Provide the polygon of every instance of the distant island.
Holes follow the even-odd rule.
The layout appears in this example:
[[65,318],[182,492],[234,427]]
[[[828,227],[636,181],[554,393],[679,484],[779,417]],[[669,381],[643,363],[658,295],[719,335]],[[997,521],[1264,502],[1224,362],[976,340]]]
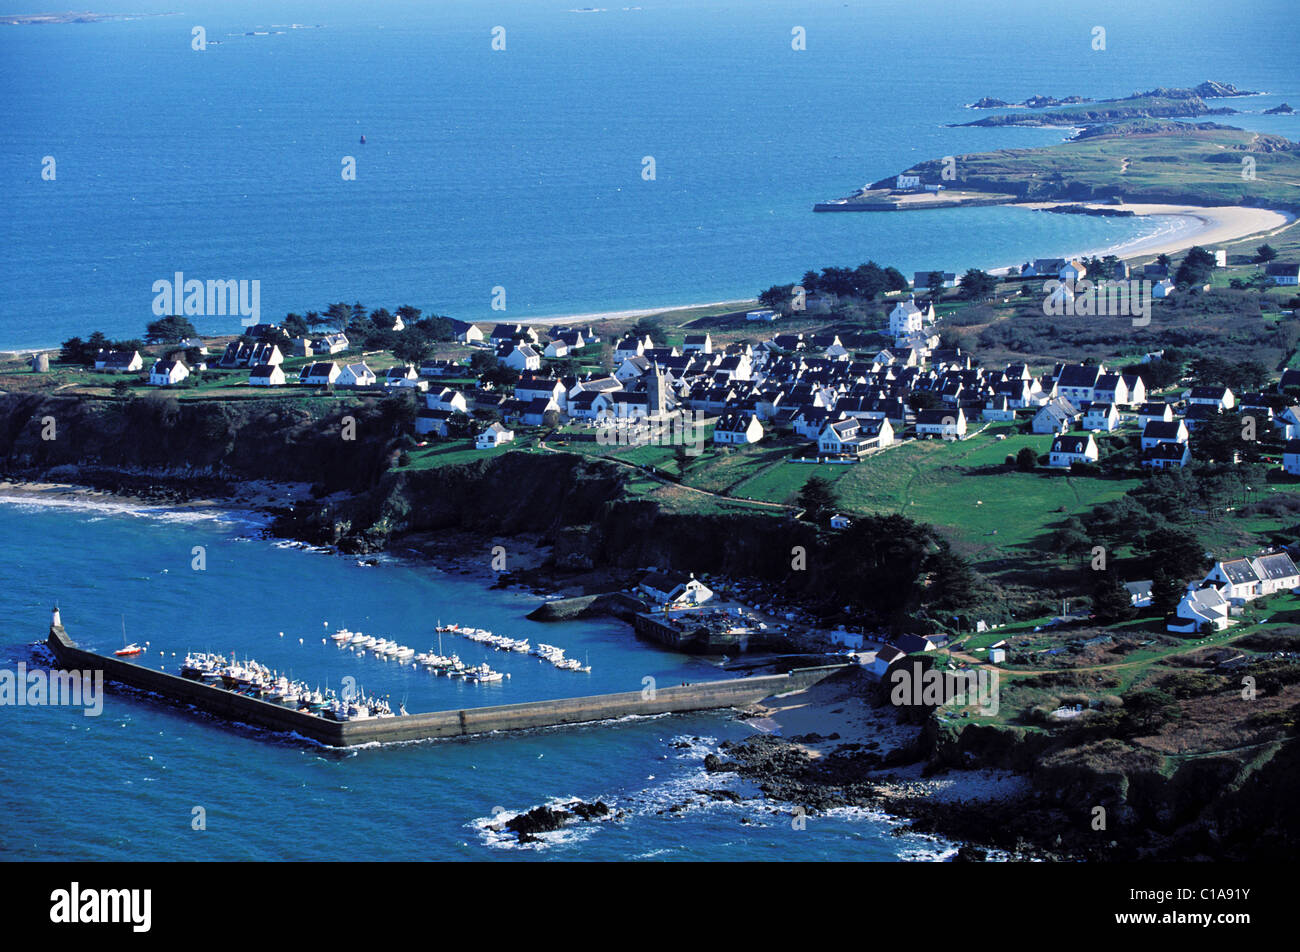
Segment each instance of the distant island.
[[1193,87],[1159,87],[1143,92],[1136,92],[1127,97],[1097,101],[1079,96],[1072,96],[1061,99],[1043,96],[1033,96],[1016,105],[986,96],[969,107],[981,109],[1004,108],[1026,108],[1040,111],[1033,114],[1015,113],[987,117],[953,126],[1087,126],[1137,118],[1191,118],[1212,115],[1234,114],[1236,110],[1226,107],[1212,108],[1205,100],[1259,95],[1255,91],[1240,90],[1231,84],[1207,81]]
[[[1300,179],[1300,145],[1281,135],[1254,132],[1211,121],[1191,122],[1181,120],[1210,110],[1205,100],[1257,94],[1224,83],[1208,82],[1189,88],[1159,87],[1122,99],[1016,115],[991,116],[963,126],[1052,125],[1080,127],[1068,141],[1045,147],[974,153],[928,160],[869,184],[844,197],[814,205],[816,212],[891,211],[1018,203],[1066,203],[1063,213],[1127,216],[1131,211],[1105,207],[1134,203],[1207,207],[1250,207],[1300,214],[1300,200],[1292,183]],[[1285,103],[1267,112],[1284,115],[1291,110]]]
[[64,12],[58,13],[12,15],[0,15],[0,25],[30,25],[53,24],[87,23],[122,20],[128,20],[159,16],[175,16],[176,12],[131,14],[105,14],[89,12]]

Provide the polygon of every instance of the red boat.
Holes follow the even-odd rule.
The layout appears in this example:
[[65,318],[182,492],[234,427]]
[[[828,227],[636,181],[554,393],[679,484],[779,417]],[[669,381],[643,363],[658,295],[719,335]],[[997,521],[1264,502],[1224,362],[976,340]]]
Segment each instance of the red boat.
[[143,653],[144,649],[136,644],[132,643],[114,652],[114,656],[133,656]]

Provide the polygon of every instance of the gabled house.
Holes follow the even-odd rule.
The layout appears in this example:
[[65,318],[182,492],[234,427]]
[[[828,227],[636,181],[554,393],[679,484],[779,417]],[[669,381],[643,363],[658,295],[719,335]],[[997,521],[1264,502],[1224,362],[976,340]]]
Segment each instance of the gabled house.
[[1062,434],[1068,431],[1079,416],[1079,412],[1070,401],[1062,397],[1056,397],[1041,407],[1032,420],[1031,429],[1034,434]]
[[286,377],[280,365],[274,364],[265,364],[252,368],[248,381],[251,386],[264,386],[271,387],[282,386],[286,384]]
[[1183,633],[1197,633],[1205,626],[1214,631],[1220,631],[1226,628],[1232,623],[1229,617],[1229,604],[1217,588],[1212,586],[1204,588],[1190,590],[1184,595],[1176,611],[1176,619],[1167,624],[1167,631]]
[[684,339],[683,350],[684,353],[696,353],[711,354],[713,350],[711,335],[706,332],[702,334],[687,334]]
[[336,362],[330,361],[328,362],[318,362],[306,365],[300,370],[299,382],[306,385],[322,386],[335,383],[340,375],[340,367]]
[[1230,560],[1217,562],[1205,576],[1203,584],[1214,585],[1229,602],[1246,602],[1259,596],[1261,581],[1249,559],[1239,558]]
[[108,372],[137,372],[143,368],[143,360],[138,351],[105,350],[101,349],[97,354],[94,365],[95,369]]
[[1108,432],[1112,431],[1119,425],[1119,415],[1114,403],[1099,403],[1093,402],[1083,416],[1083,424],[1084,429]]
[[1290,439],[1285,445],[1282,460],[1282,468],[1287,474],[1300,476],[1300,439]]
[[763,438],[764,432],[763,426],[755,414],[740,412],[732,412],[721,417],[715,427],[713,435],[713,442],[723,444],[749,444],[757,442]]
[[1144,450],[1161,443],[1173,443],[1186,444],[1189,439],[1189,432],[1183,420],[1168,421],[1158,420],[1152,420],[1144,426],[1141,438],[1141,445]]
[[1191,461],[1190,447],[1187,442],[1160,442],[1142,450],[1141,464],[1152,469],[1165,469],[1173,467],[1184,467]]
[[181,360],[159,360],[152,367],[149,379],[149,386],[169,386],[177,384],[189,376],[189,369]]
[[504,358],[503,362],[517,371],[535,371],[541,368],[541,357],[530,344],[521,343],[514,346],[508,355]]
[[1174,418],[1173,409],[1170,404],[1164,402],[1142,403],[1137,412],[1137,420],[1140,427],[1145,428],[1146,424],[1153,421],[1171,422]]
[[702,604],[710,599],[714,593],[704,583],[695,578],[693,573],[686,577],[680,573],[649,572],[641,580],[637,588],[654,606],[683,607]]
[[478,435],[475,442],[476,449],[489,449],[498,447],[512,441],[514,437],[514,433],[497,422],[493,422]]
[[967,425],[964,412],[959,406],[956,410],[946,409],[919,410],[916,419],[916,432],[918,437],[936,437],[947,440],[960,440],[966,435]]
[[1050,448],[1048,465],[1054,467],[1068,467],[1076,463],[1095,463],[1100,455],[1091,433],[1083,435],[1062,435],[1055,438]]
[[1260,580],[1259,595],[1264,596],[1274,594],[1275,592],[1294,589],[1300,586],[1300,572],[1289,555],[1283,552],[1262,554],[1252,561],[1252,567]]
[[337,386],[348,387],[367,387],[374,386],[377,382],[377,378],[373,371],[363,362],[345,365],[340,371],[334,382]]
[[1225,410],[1232,409],[1235,404],[1235,398],[1231,390],[1225,386],[1201,386],[1192,388],[1184,394],[1189,404],[1211,406],[1219,410]]

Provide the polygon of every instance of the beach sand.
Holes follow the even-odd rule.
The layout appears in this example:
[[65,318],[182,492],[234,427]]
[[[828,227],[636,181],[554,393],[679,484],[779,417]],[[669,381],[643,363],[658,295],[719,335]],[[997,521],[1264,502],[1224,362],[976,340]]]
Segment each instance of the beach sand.
[[[1267,209],[1232,206],[1203,207],[1199,206],[1159,204],[1126,204],[1122,206],[1083,203],[1089,208],[1106,209],[1122,208],[1144,217],[1164,217],[1180,220],[1172,223],[1175,227],[1163,229],[1156,234],[1100,249],[1079,249],[1074,255],[1103,257],[1108,254],[1127,259],[1177,253],[1196,245],[1212,248],[1253,236],[1266,237],[1289,225],[1295,218],[1289,213]],[[1037,209],[1082,204],[1071,202],[1020,203],[1018,207]]]
[[866,698],[867,687],[861,679],[843,680],[838,677],[819,683],[803,691],[766,698],[753,707],[758,716],[747,718],[745,722],[759,731],[787,738],[809,735],[838,735],[837,739],[798,743],[813,756],[822,756],[842,744],[868,744],[876,741],[883,750],[910,744],[917,727],[898,724],[892,707],[873,708]]

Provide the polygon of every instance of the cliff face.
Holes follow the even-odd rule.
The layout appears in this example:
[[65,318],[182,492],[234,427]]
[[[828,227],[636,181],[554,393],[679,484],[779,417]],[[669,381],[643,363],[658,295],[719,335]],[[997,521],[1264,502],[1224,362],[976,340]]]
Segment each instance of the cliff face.
[[[387,469],[409,408],[399,399],[377,398],[356,406],[333,400],[180,401],[173,395],[161,393],[119,401],[15,394],[0,395],[0,467],[13,476],[69,475],[73,468],[85,473],[151,474],[162,479],[184,475],[228,479],[256,479],[318,483],[329,491],[365,489]],[[344,439],[346,417],[352,417],[354,439]]]

